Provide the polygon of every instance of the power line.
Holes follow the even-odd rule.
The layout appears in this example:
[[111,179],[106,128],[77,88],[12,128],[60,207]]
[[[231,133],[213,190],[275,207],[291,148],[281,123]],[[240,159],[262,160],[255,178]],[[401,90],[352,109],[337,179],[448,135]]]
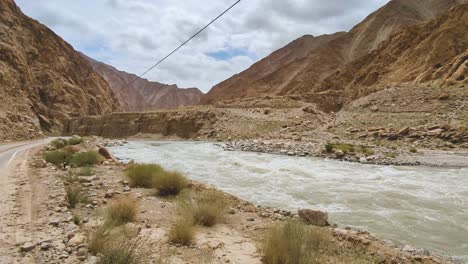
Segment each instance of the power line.
[[237,5],[242,0],[238,0],[232,5],[214,19],[209,23],[193,35],[187,40],[170,53],[160,60],[150,68],[127,84],[127,86],[129,86],[152,70],[164,61],[176,52],[197,36],[212,24]]

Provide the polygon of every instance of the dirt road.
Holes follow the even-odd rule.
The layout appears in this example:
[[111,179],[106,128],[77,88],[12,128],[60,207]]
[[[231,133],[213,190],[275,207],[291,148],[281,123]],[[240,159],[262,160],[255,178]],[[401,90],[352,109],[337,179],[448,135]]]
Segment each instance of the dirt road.
[[49,140],[39,140],[41,141],[22,142],[0,145],[0,249],[0,263],[34,263],[33,260],[20,261],[15,257],[19,254],[17,245],[22,245],[33,239],[34,234],[29,231],[36,218],[38,208],[37,204],[42,200],[38,197],[40,186],[36,185],[28,170],[27,157],[41,146],[45,144]]

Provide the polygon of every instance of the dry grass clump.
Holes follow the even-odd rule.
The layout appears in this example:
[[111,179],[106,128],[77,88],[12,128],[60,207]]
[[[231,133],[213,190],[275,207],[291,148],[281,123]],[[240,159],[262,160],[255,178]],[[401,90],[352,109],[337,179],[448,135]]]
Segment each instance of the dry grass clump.
[[84,152],[73,154],[70,160],[70,165],[77,167],[93,166],[99,162],[100,157],[98,153],[94,151],[90,151],[88,152]]
[[125,199],[120,199],[112,203],[107,209],[106,222],[110,224],[121,225],[127,223],[136,221],[136,218],[138,210],[138,205],[136,201],[132,199],[129,198]]
[[188,179],[180,173],[176,172],[169,172],[165,171],[153,179],[153,187],[157,189],[160,196],[164,196],[177,195],[188,186]]
[[227,199],[222,192],[214,190],[205,190],[201,192],[196,194],[187,194],[179,199],[178,204],[179,216],[183,217],[187,219],[192,219],[194,225],[195,224],[211,227],[222,221],[227,211],[228,207],[228,203]]
[[165,173],[164,169],[160,166],[155,164],[135,164],[128,167],[125,171],[125,173],[129,180],[130,186],[135,187],[147,188],[151,188],[155,179],[161,174]]
[[374,259],[364,254],[364,250],[361,246],[353,244],[342,244],[338,243],[327,229],[308,226],[299,221],[293,220],[289,220],[284,223],[277,224],[266,232],[260,246],[264,256],[263,259],[266,264],[309,264],[332,263],[347,263],[352,264],[376,263]]
[[193,220],[184,218],[180,218],[176,220],[176,221],[169,231],[169,241],[174,244],[179,245],[187,246],[192,244],[194,239],[194,233]]
[[97,262],[97,264],[135,264],[148,263],[148,256],[146,251],[142,249],[142,241],[138,240],[118,239],[116,240],[114,239],[108,243],[101,253],[102,255]]
[[357,145],[345,144],[334,144],[329,143],[325,144],[325,152],[330,153],[334,151],[335,150],[340,150],[344,152],[345,153],[360,153],[364,154],[368,156],[375,154],[375,151],[368,147],[363,145],[355,146]]
[[65,188],[66,194],[65,198],[70,208],[75,208],[77,204],[86,200],[88,198],[83,194],[82,189],[79,185],[70,185]]

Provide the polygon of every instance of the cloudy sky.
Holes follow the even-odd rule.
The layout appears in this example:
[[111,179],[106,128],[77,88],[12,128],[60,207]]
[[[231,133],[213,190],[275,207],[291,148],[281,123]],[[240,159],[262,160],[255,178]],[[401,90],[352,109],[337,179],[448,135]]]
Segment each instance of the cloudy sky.
[[[150,73],[144,78],[170,84],[175,83],[182,87],[197,87],[206,92],[214,85],[247,68],[252,64],[293,40],[305,34],[317,35],[347,30],[384,4],[389,0],[244,0],[201,35]],[[15,0],[26,14],[38,20],[49,27],[80,51],[100,61],[107,63],[127,72],[140,74],[179,45],[234,2],[234,0],[54,0]]]

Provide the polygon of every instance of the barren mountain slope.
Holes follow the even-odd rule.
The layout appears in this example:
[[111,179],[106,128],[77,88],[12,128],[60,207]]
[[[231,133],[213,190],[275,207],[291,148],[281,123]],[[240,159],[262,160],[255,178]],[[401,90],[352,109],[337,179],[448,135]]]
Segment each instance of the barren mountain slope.
[[427,23],[407,27],[395,33],[376,50],[339,70],[325,81],[322,90],[341,90],[345,89],[344,98],[349,101],[369,94],[377,90],[384,89],[386,85],[405,82],[424,83],[430,81],[437,81],[440,85],[468,84],[468,3],[453,8],[438,18]]
[[58,131],[63,119],[83,115],[110,113],[118,109],[119,105],[108,85],[72,47],[46,27],[38,22],[24,15],[12,0],[0,0],[0,7],[0,141],[7,139],[20,139],[29,138],[37,135],[42,131]]
[[126,85],[138,76],[121,71],[113,67],[104,63],[99,62],[82,54],[85,58],[89,60],[94,69],[106,80],[118,98],[121,103],[127,111],[142,111],[158,109],[169,109],[198,104],[203,94],[198,88],[188,88],[186,89],[180,88],[176,85],[169,85],[156,82],[151,82],[145,79],[139,79],[130,86]]
[[202,99],[202,103],[212,103],[221,100],[271,95],[303,94],[318,90],[323,80],[335,72],[337,68],[341,67],[369,53],[374,50],[393,33],[404,26],[431,20],[441,13],[462,2],[455,0],[394,0],[369,16],[348,33],[338,33],[314,46],[300,57],[288,56],[290,54],[295,54],[296,47],[289,45],[279,50],[287,54],[282,59],[281,63],[276,65],[274,69],[265,73],[263,69],[268,66],[270,61],[275,61],[274,53],[249,69],[217,85]]

